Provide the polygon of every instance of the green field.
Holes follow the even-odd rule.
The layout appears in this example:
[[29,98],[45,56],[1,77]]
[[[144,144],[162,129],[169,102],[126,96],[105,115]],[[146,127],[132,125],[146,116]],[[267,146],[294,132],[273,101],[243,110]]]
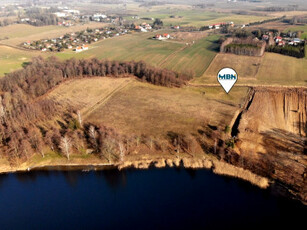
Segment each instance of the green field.
[[[239,15],[228,13],[211,12],[200,10],[179,10],[170,8],[172,9],[161,9],[156,11],[140,13],[139,15],[140,19],[135,21],[139,23],[144,22],[152,23],[152,21],[142,20],[141,18],[159,18],[163,21],[165,26],[173,25],[188,26],[194,26],[199,27],[204,26],[215,23],[222,22],[227,22],[232,21],[236,24],[245,24],[251,22],[260,21],[274,17],[266,16],[244,15]],[[132,20],[132,17],[126,17],[127,20]],[[170,16],[175,16],[175,18],[170,18]]]
[[96,57],[102,59],[129,61],[131,60],[138,61],[142,60],[153,66],[158,67],[171,69],[175,71],[187,73],[194,72],[197,76],[201,76],[208,66],[216,54],[216,49],[218,45],[214,42],[219,38],[216,35],[205,38],[198,41],[193,45],[188,46],[184,43],[177,42],[169,40],[170,41],[159,41],[148,39],[154,35],[154,33],[134,33],[136,34],[122,36],[116,38],[108,39],[92,44],[89,50],[81,53],[76,53],[72,51],[66,51],[62,53],[58,53],[57,56],[62,59],[75,58],[87,58]]
[[273,85],[280,86],[278,85],[287,86],[306,86],[307,84],[306,80],[307,72],[307,59],[300,59],[279,54],[271,53],[266,53],[262,58],[227,54],[218,54],[202,77],[194,80],[193,82],[199,84],[217,84],[217,74],[220,69],[225,66],[234,68],[238,74],[238,80],[237,84],[248,85]]
[[293,31],[303,31],[303,33],[302,33],[300,38],[303,39],[307,39],[307,25],[303,25],[301,26],[297,26],[289,28],[283,31],[286,32],[290,30]]
[[218,35],[214,35],[203,39],[198,40],[191,46],[186,47],[185,49],[181,50],[174,55],[170,56],[161,66],[178,72],[194,73],[194,76],[198,77],[202,75],[208,67],[211,62],[217,53],[220,45],[216,43],[219,37]]
[[216,42],[219,37],[216,35],[206,37],[197,41],[193,45],[170,40],[166,41],[159,41],[150,39],[155,33],[135,33],[132,34],[104,40],[91,44],[88,51],[84,51],[80,53],[76,53],[71,50],[67,50],[61,53],[45,53],[37,51],[24,51],[4,46],[0,46],[0,76],[21,67],[22,63],[30,60],[34,56],[42,55],[44,57],[54,55],[63,60],[71,58],[90,58],[95,57],[102,59],[125,61],[138,61],[142,60],[151,65],[156,67],[167,68],[176,71],[186,73],[193,73],[197,76],[201,76],[209,65],[217,52],[218,45]]
[[37,55],[37,53],[35,52],[27,52],[13,48],[8,47],[4,46],[0,46],[0,76],[4,76],[5,73],[9,73],[17,69],[21,68],[23,63],[26,62],[30,61],[32,57]]
[[75,53],[74,51],[70,50],[55,55],[62,59],[75,58],[87,58],[96,57],[100,59],[107,59],[111,60],[128,61],[133,60],[138,61],[143,60],[150,64],[154,66],[158,66],[166,57],[184,46],[182,43],[175,43],[163,42],[149,39],[154,36],[154,33],[134,33],[134,34],[111,38],[100,41],[89,46],[89,50],[79,53]]

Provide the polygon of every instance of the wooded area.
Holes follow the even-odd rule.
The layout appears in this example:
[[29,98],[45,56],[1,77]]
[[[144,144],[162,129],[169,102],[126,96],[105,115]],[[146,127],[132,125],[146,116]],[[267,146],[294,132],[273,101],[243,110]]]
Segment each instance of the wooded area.
[[[53,57],[46,60],[40,57],[31,60],[33,61],[23,69],[9,74],[0,80],[0,144],[1,142],[0,154],[7,157],[12,163],[16,163],[16,159],[25,161],[35,153],[39,153],[43,156],[46,148],[60,152],[68,158],[73,149],[81,150],[92,149],[94,153],[103,154],[117,151],[121,141],[117,134],[113,129],[105,127],[103,124],[94,126],[90,124],[83,124],[80,112],[76,111],[72,108],[63,108],[58,104],[51,100],[43,97],[49,90],[69,79],[95,76],[124,77],[135,77],[141,81],[145,81],[157,85],[172,87],[179,87],[184,84],[189,78],[186,76],[168,70],[158,69],[149,66],[143,62],[130,62],[104,61],[96,59],[82,60],[78,60],[72,59],[62,62]],[[53,128],[48,127],[44,122],[54,120],[55,115],[61,118]]]
[[231,53],[239,55],[256,56],[262,56],[264,53],[266,45],[266,43],[262,41],[256,40],[251,37],[247,37],[249,38],[228,38],[223,42],[221,46],[220,51],[224,53]]

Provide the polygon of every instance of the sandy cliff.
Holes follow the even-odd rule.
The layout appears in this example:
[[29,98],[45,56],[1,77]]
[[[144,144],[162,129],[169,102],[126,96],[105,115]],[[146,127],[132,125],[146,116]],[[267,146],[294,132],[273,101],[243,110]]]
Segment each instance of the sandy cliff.
[[306,118],[307,102],[307,91],[303,89],[263,89],[255,89],[249,103],[247,103],[245,110],[238,117],[233,133],[237,135],[237,143],[234,151],[230,151],[226,156],[227,161],[239,166],[249,169],[255,173],[274,179],[287,188],[305,202],[307,201],[307,151],[306,126],[307,122]]

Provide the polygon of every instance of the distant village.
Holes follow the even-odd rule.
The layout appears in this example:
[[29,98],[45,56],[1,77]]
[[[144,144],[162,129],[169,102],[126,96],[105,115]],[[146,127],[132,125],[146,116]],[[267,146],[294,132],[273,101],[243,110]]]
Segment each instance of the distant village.
[[40,50],[43,52],[49,51],[54,52],[60,52],[66,49],[71,49],[76,52],[81,52],[88,49],[88,44],[102,40],[108,38],[115,37],[127,34],[130,30],[119,27],[110,28],[106,27],[105,28],[89,29],[91,28],[81,31],[72,33],[68,33],[62,36],[56,38],[50,39],[44,39],[36,41],[27,41],[22,44],[22,47],[25,48],[35,50]]

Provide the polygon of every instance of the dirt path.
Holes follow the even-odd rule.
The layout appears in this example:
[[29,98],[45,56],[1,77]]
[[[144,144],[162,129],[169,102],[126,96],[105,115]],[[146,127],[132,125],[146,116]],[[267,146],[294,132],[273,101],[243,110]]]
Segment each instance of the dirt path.
[[9,47],[10,48],[17,49],[22,51],[33,52],[40,53],[38,52],[42,53],[41,52],[40,50],[36,50],[28,49],[17,46],[11,45],[0,43],[0,46]]
[[100,106],[104,104],[116,93],[128,86],[133,80],[130,78],[129,78],[123,82],[117,87],[112,91],[100,100],[92,106],[88,108],[87,107],[85,111],[81,111],[82,115],[84,119],[86,118],[95,110]]
[[[289,88],[296,88],[307,89],[307,86],[300,86],[282,85],[269,85],[245,84],[235,84],[234,88],[235,87],[242,87],[259,88],[269,88],[267,89],[282,88],[286,89]],[[217,83],[206,84],[202,84],[188,83],[187,87],[221,87],[221,85]]]

